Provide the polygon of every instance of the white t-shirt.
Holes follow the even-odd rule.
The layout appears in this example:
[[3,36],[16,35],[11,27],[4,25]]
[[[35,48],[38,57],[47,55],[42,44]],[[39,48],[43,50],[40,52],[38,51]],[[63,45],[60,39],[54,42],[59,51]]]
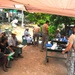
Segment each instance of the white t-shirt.
[[8,45],[10,46],[13,45],[11,46],[16,46],[17,38],[13,39],[12,35],[11,37],[8,37]]
[[26,35],[30,35],[29,31],[25,31],[24,33],[25,37]]
[[26,39],[27,41],[27,43],[32,43],[32,38],[28,36]]

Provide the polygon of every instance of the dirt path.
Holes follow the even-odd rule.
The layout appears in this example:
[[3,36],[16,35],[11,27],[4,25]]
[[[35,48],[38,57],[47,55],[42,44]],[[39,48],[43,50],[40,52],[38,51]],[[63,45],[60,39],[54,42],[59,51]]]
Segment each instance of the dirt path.
[[12,66],[12,68],[10,68],[9,67],[8,72],[4,72],[1,68],[0,66],[0,75],[67,75],[67,71],[64,60],[52,59],[48,60],[51,61],[45,65],[44,63],[45,57],[46,52],[44,51],[45,52],[40,52],[40,47],[34,46],[36,47],[32,46],[25,46],[23,49],[23,54],[24,58],[20,58],[16,61],[13,61]]

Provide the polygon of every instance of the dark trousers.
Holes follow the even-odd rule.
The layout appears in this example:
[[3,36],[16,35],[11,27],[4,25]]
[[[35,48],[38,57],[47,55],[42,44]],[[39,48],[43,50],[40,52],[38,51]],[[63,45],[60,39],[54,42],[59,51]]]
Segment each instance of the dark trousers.
[[21,54],[22,54],[22,48],[17,47],[13,46],[10,47],[14,50],[15,54],[13,55],[16,57]]
[[6,67],[8,63],[8,60],[6,55],[5,57],[3,53],[0,53],[0,63],[2,63],[3,67]]

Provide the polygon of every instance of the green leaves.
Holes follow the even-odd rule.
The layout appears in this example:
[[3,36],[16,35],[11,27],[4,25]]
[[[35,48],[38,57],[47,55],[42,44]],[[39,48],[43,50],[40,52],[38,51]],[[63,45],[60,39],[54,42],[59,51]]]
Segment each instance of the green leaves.
[[56,30],[56,28],[53,24],[52,26],[49,26],[48,31],[49,34],[55,34]]
[[63,24],[68,25],[75,24],[75,18],[63,16],[58,16],[60,15],[56,16],[58,15],[51,15],[50,19],[51,23],[57,27],[59,25],[65,23]]
[[49,40],[53,39],[56,32],[56,28],[53,24],[52,26],[49,26],[48,31],[49,36]]
[[49,14],[37,13],[28,13],[27,18],[29,20],[32,22],[35,22],[37,24],[43,25],[47,19],[49,22],[50,18],[50,15]]

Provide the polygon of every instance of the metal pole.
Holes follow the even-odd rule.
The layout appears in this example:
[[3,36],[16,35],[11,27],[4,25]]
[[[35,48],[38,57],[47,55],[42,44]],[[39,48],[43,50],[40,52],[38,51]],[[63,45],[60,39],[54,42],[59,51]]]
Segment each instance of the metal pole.
[[21,26],[24,27],[24,14],[22,9],[22,22]]
[[10,13],[8,13],[8,22],[10,22]]

